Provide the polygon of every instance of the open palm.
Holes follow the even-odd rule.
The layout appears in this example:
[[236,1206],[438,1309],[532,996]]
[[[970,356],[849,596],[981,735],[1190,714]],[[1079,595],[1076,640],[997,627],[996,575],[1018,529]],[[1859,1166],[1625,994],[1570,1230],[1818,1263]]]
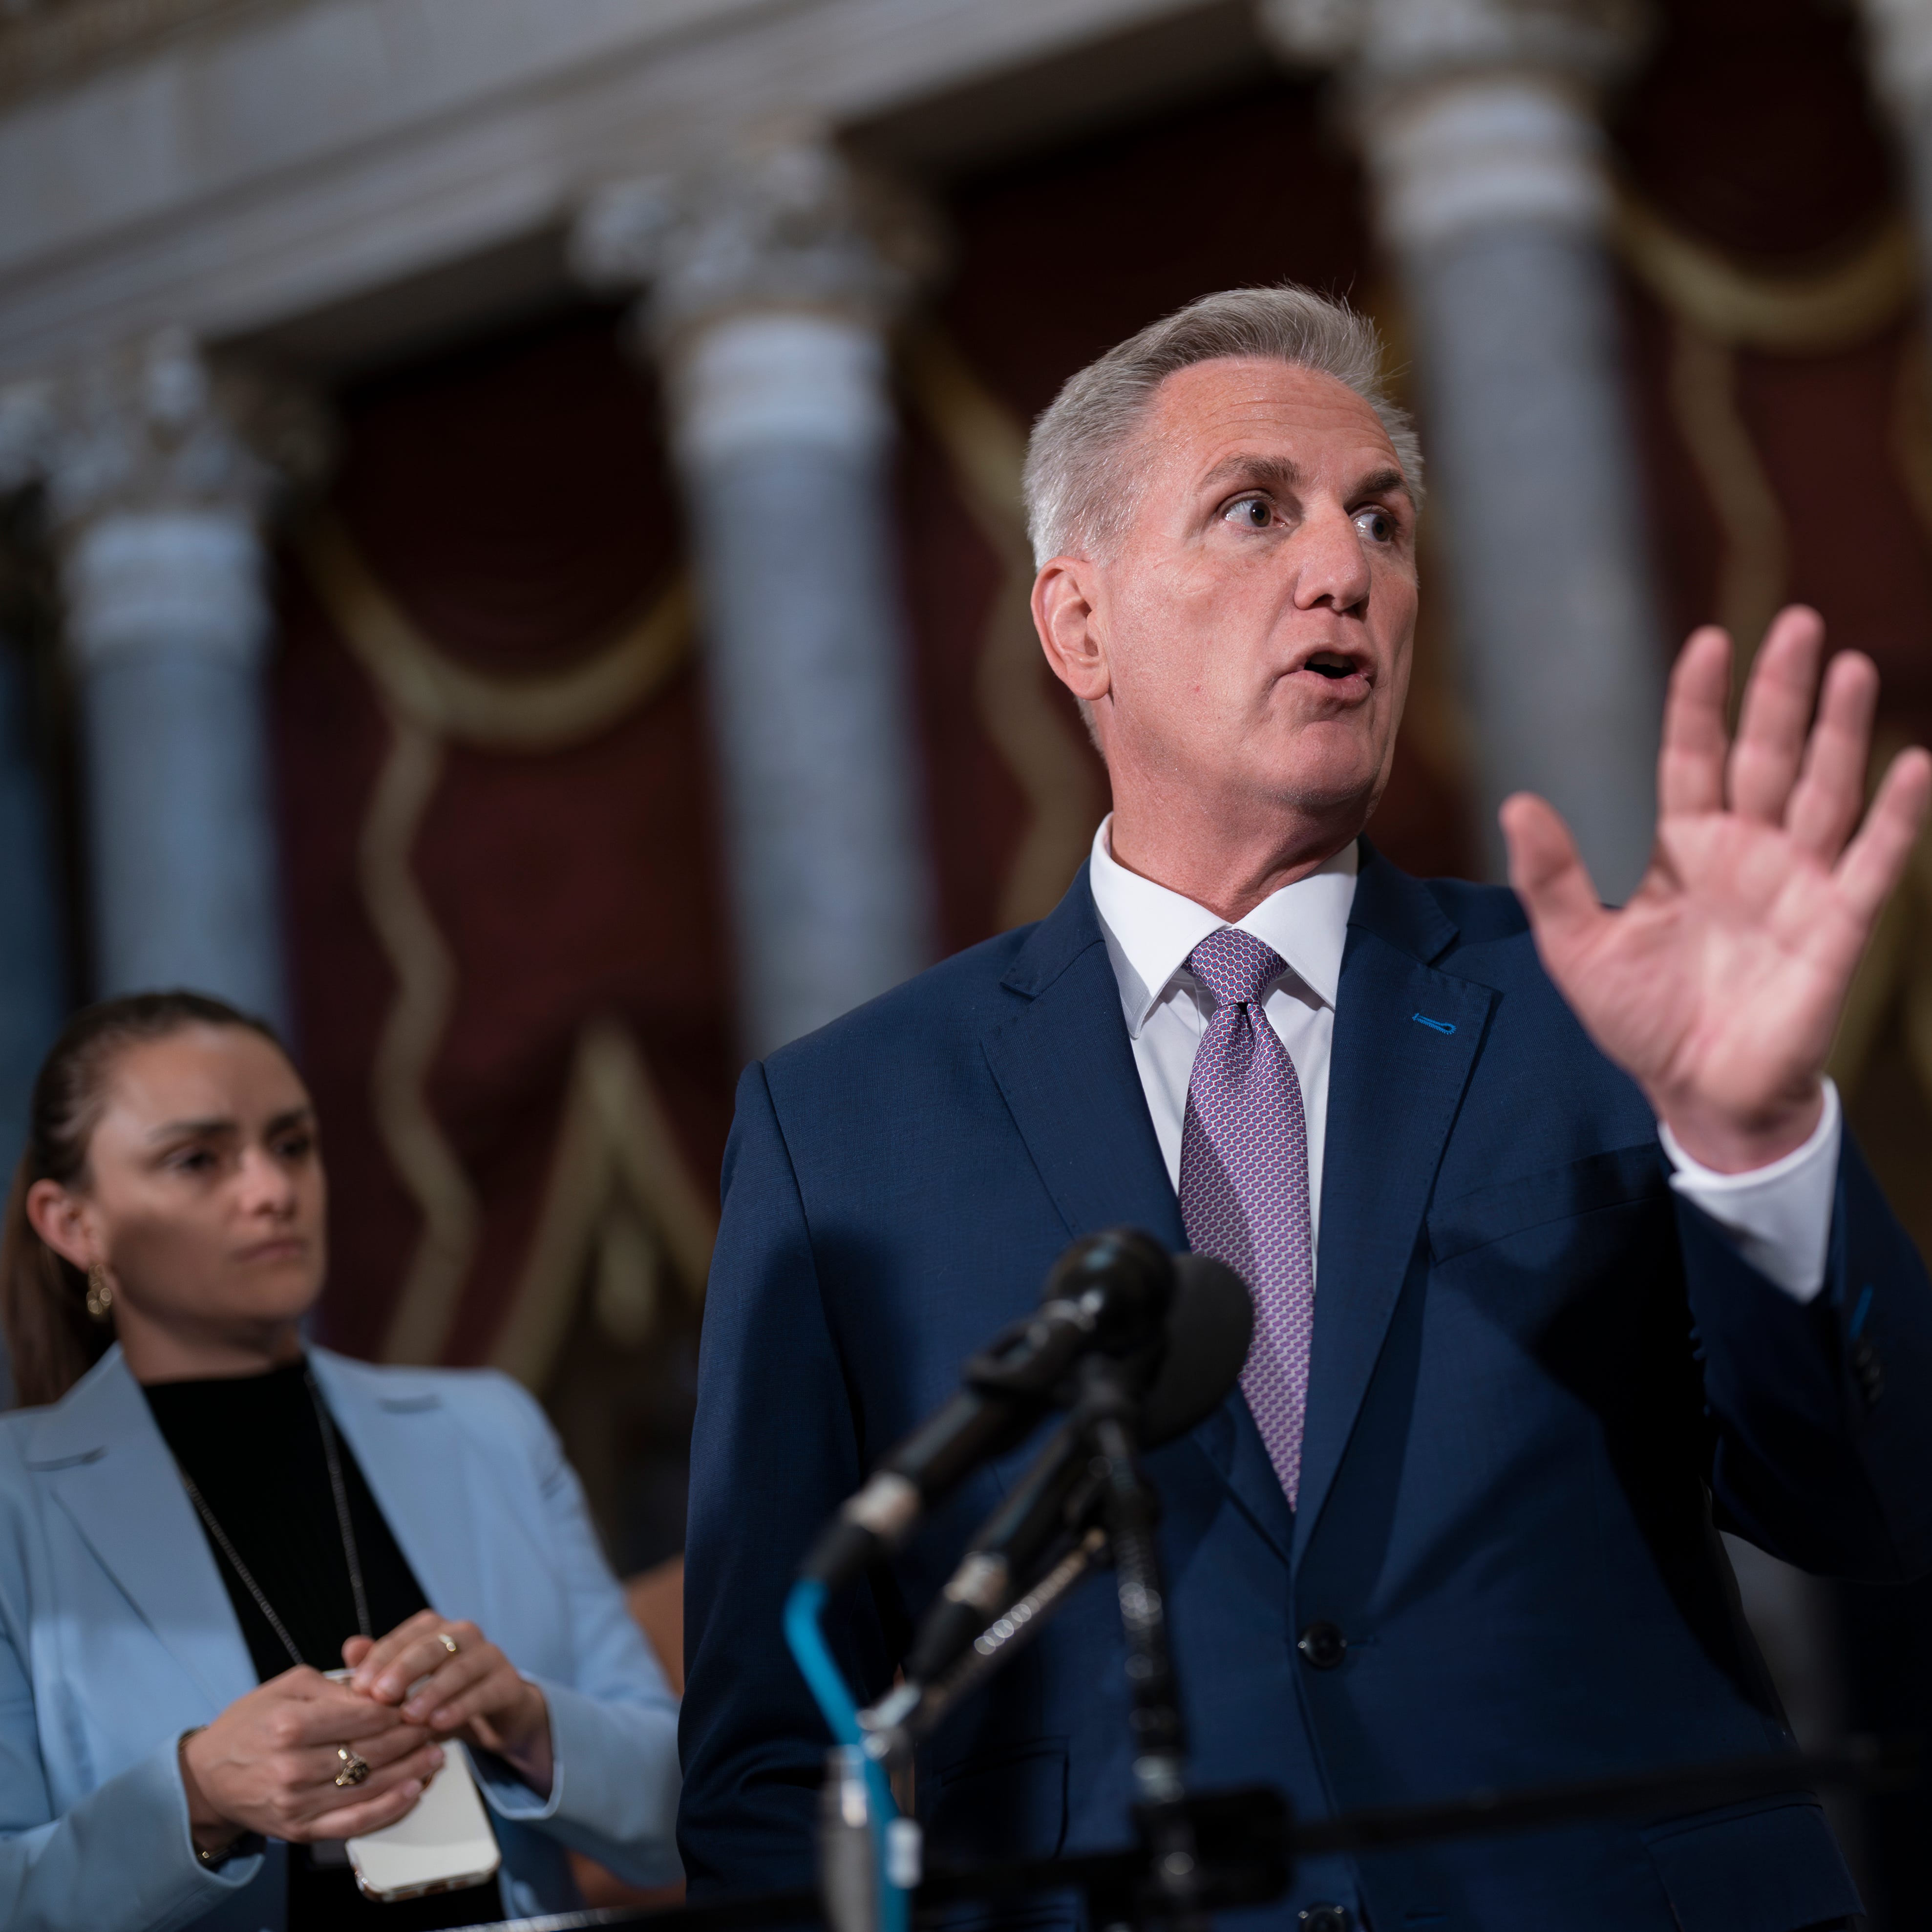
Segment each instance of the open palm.
[[1741,1172],[1765,1165],[1803,1143],[1819,1119],[1822,1070],[1852,974],[1932,802],[1932,758],[1916,748],[1896,759],[1859,825],[1878,678],[1869,658],[1848,652],[1833,659],[1818,695],[1824,626],[1815,611],[1795,606],[1782,611],[1768,633],[1749,680],[1735,745],[1725,729],[1731,643],[1715,628],[1693,634],[1672,674],[1659,764],[1659,819],[1652,862],[1637,891],[1621,910],[1602,907],[1564,822],[1541,798],[1520,794],[1502,808],[1512,883],[1525,904],[1544,965],[1599,1048],[1637,1080],[1690,1156],[1719,1171]]

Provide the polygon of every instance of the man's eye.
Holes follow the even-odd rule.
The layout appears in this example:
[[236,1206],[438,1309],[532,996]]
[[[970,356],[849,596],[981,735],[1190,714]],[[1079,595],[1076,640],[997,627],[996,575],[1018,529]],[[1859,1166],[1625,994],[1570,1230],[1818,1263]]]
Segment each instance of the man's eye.
[[1228,508],[1223,519],[1233,523],[1238,526],[1257,530],[1267,528],[1272,520],[1272,507],[1265,498],[1256,496],[1240,499]]
[[1358,526],[1375,542],[1384,543],[1392,541],[1396,532],[1396,520],[1387,510],[1378,507],[1370,507],[1358,512],[1355,519]]
[[184,1150],[174,1156],[171,1164],[178,1170],[190,1172],[204,1172],[214,1165],[215,1157],[211,1151],[205,1148]]

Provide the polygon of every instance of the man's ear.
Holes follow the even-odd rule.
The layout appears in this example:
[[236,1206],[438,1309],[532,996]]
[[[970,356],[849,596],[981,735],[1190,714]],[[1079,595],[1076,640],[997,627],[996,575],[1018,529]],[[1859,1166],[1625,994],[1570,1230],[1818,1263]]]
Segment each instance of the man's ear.
[[1108,694],[1111,687],[1111,670],[1104,626],[1098,610],[1093,566],[1088,560],[1059,556],[1050,560],[1037,574],[1031,597],[1032,614],[1047,661],[1056,676],[1084,704],[1090,706]]

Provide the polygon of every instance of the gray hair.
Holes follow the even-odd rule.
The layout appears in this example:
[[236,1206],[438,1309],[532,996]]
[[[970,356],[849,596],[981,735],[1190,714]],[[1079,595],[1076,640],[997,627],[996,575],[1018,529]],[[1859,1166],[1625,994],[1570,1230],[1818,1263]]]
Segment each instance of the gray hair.
[[1412,496],[1420,508],[1423,470],[1419,441],[1410,418],[1390,397],[1382,374],[1382,344],[1372,322],[1342,304],[1294,284],[1230,290],[1202,297],[1145,328],[1070,377],[1035,424],[1030,441],[1024,481],[1029,536],[1037,566],[1058,554],[1101,551],[1120,538],[1137,507],[1142,479],[1130,446],[1160,384],[1168,376],[1198,363],[1225,358],[1264,358],[1333,376],[1364,398],[1388,434]]

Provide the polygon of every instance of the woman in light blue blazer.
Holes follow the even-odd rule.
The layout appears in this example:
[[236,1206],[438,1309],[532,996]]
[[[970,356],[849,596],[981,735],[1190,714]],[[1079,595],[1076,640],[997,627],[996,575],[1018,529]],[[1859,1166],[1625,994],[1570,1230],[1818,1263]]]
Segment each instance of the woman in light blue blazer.
[[[17,1390],[30,1406],[0,1418],[0,1924],[12,1932],[250,1932],[365,1923],[395,1932],[566,1909],[578,1902],[565,1852],[576,1847],[638,1885],[675,1880],[676,1704],[598,1547],[578,1484],[537,1405],[494,1373],[374,1368],[303,1345],[299,1326],[324,1278],[324,1181],[309,1096],[271,1033],[218,1003],[173,993],[132,997],[80,1015],[54,1049],[37,1085],[31,1140],[8,1207],[0,1288]],[[498,1880],[469,1892],[391,1905],[361,1899],[335,1846],[408,1813],[448,1749],[466,1749],[502,1856]]]

